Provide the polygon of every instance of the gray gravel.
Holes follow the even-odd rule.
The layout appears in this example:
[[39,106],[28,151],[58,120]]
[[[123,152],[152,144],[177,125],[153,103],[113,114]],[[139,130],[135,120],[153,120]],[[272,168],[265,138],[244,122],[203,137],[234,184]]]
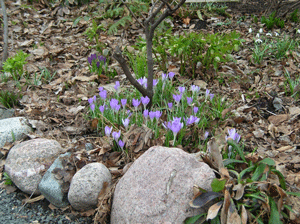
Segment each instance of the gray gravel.
[[26,204],[22,209],[22,200],[25,199],[25,195],[21,191],[17,191],[9,194],[7,194],[5,189],[0,189],[0,224],[36,224],[40,223],[51,224],[70,224],[68,223],[77,224],[89,224],[93,223],[92,217],[85,217],[77,216],[73,215],[69,209],[65,211],[57,210],[52,210],[48,207],[49,203],[46,199],[30,204]]

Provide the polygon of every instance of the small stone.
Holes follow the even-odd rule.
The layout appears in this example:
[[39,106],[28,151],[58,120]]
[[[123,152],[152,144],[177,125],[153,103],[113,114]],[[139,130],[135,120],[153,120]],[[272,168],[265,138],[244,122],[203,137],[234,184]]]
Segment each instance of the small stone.
[[106,182],[110,184],[112,179],[110,172],[106,167],[106,166],[100,163],[90,163],[85,166],[75,174],[72,180],[68,194],[68,199],[72,207],[77,210],[81,211],[85,211],[96,207],[98,202],[98,196],[103,187],[103,184]]

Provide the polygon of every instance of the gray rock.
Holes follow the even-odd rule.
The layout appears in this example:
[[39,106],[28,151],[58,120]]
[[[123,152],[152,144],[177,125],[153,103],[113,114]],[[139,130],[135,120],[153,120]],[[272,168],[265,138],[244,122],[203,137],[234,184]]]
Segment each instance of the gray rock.
[[47,200],[55,206],[59,208],[67,207],[65,206],[69,205],[69,203],[67,197],[67,192],[64,192],[61,179],[57,179],[55,176],[54,172],[51,172],[55,169],[64,169],[62,162],[63,159],[71,156],[71,153],[67,152],[67,153],[61,155],[57,158],[44,175],[40,183],[39,184],[39,189],[42,195],[44,195]]
[[14,109],[10,109],[2,108],[0,106],[0,120],[13,117],[14,113]]
[[193,187],[195,184],[207,190],[211,189],[210,185],[215,176],[213,172],[207,164],[197,161],[195,157],[177,148],[169,148],[158,146],[149,149],[135,161],[124,175],[119,181],[114,192],[113,203],[111,215],[111,224],[134,223],[183,223],[185,219],[204,212],[203,210],[191,208],[188,203],[193,197]]
[[74,209],[81,211],[85,211],[96,207],[98,202],[98,196],[103,186],[104,182],[111,183],[112,178],[110,172],[106,167],[106,166],[100,163],[90,163],[85,166],[75,174],[72,180],[68,194],[68,198],[71,205]]
[[54,140],[44,139],[35,139],[23,142],[11,148],[6,159],[5,170],[8,174],[15,185],[21,190],[26,193],[31,194],[34,192],[35,195],[41,194],[38,189],[38,185],[42,178],[41,172],[50,167],[54,160],[62,153],[65,153],[58,142]]
[[93,150],[94,147],[93,146],[91,143],[86,143],[85,145],[85,149],[88,151]]
[[15,140],[20,140],[24,138],[28,133],[32,132],[32,129],[28,122],[26,118],[22,117],[16,117],[12,118],[8,118],[0,120],[0,147],[4,146],[6,142],[12,142]]

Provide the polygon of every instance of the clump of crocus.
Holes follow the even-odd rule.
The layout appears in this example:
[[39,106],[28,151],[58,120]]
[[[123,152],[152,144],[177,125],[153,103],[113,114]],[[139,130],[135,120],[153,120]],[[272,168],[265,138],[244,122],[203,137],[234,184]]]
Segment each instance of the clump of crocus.
[[[235,128],[231,129],[228,129],[228,133],[229,135],[225,137],[226,141],[231,140],[236,141],[234,142],[239,143],[240,139],[240,135],[237,133]],[[232,153],[232,148],[230,145],[228,148],[228,158],[230,158]]]

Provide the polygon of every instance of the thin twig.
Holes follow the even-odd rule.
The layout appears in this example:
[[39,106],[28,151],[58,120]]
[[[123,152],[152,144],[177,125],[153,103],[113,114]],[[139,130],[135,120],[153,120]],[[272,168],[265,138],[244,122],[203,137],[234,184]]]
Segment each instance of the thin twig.
[[122,1],[126,7],[135,19],[143,28],[145,28],[143,24],[140,22],[132,11],[128,6],[124,0],[122,0]]

